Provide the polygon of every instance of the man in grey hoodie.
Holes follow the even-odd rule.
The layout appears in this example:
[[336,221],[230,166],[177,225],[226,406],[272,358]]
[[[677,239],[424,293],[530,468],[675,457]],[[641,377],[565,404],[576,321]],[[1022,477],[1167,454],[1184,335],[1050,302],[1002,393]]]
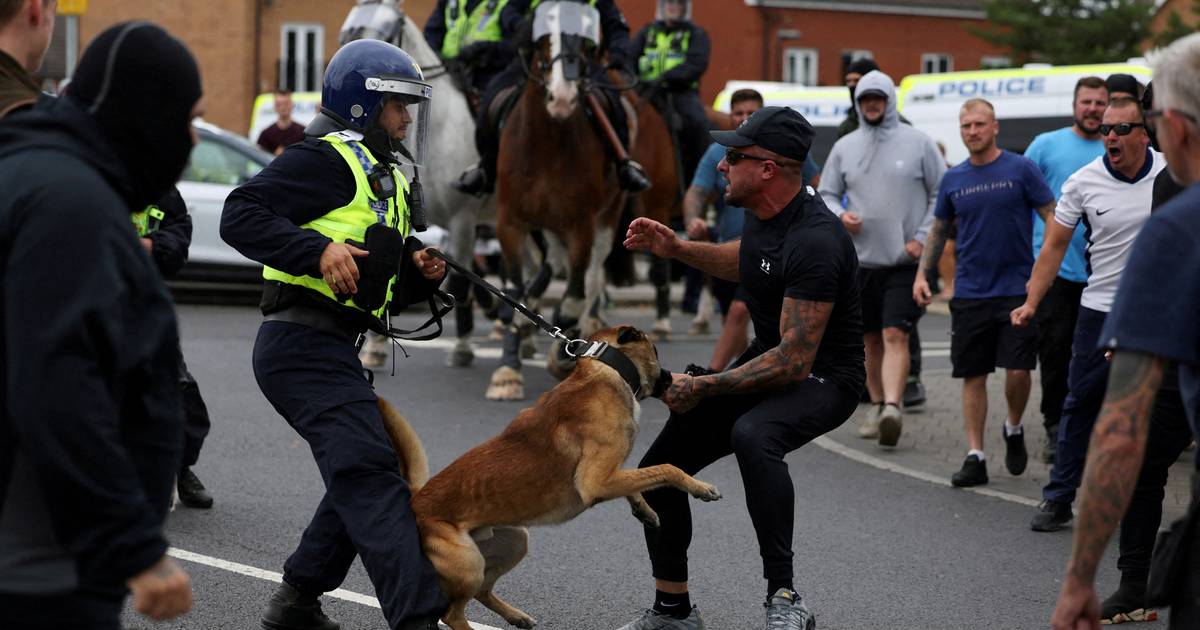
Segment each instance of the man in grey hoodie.
[[908,125],[901,125],[896,107],[895,84],[889,76],[876,70],[866,73],[857,84],[855,105],[860,121],[859,128],[836,142],[822,172],[819,190],[829,208],[838,215],[852,236],[859,259],[868,388],[873,406],[859,432],[861,438],[878,439],[881,446],[895,446],[902,430],[902,401],[910,364],[909,337],[923,311],[912,299],[911,287],[932,219],[939,184],[946,167],[932,139]]

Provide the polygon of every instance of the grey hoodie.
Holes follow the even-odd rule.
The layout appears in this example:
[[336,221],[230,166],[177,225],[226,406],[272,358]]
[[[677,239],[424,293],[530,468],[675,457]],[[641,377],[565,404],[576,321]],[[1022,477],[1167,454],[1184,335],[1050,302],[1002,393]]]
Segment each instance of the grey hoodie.
[[[879,71],[872,71],[861,77],[856,90],[857,96],[876,89],[887,95],[887,110],[879,125],[867,124],[856,100],[860,123],[859,128],[836,142],[823,168],[819,190],[827,206],[839,216],[846,211],[854,212],[863,220],[860,233],[852,236],[861,266],[869,269],[917,263],[905,250],[905,244],[912,239],[924,243],[932,221],[939,183],[947,168],[932,138],[910,126],[901,124],[896,107],[895,87],[891,77]],[[849,199],[843,209],[843,196]]]

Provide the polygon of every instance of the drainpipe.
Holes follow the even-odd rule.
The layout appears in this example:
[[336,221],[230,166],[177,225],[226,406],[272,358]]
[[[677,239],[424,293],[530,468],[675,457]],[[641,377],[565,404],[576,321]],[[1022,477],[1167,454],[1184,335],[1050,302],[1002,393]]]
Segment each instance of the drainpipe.
[[[253,68],[251,96],[252,101],[257,98],[260,89],[261,79],[262,18],[263,0],[253,0],[254,6],[253,33]],[[249,124],[249,117],[247,117],[247,125]],[[249,133],[249,129],[247,126],[247,133]]]

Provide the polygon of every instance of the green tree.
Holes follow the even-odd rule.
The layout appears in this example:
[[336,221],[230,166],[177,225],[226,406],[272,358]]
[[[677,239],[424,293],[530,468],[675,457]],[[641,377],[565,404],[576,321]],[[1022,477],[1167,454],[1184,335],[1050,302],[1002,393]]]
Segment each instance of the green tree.
[[1197,31],[1196,23],[1200,18],[1200,0],[1194,0],[1190,12],[1192,16],[1191,25],[1176,11],[1172,10],[1168,16],[1164,30],[1154,36],[1152,42],[1155,47],[1164,47],[1178,39]]
[[1149,38],[1149,25],[1156,8],[1156,0],[990,0],[987,7],[987,25],[966,24],[968,31],[994,45],[1008,50],[1016,63],[1041,62],[1062,65],[1122,61],[1142,55],[1141,44]]

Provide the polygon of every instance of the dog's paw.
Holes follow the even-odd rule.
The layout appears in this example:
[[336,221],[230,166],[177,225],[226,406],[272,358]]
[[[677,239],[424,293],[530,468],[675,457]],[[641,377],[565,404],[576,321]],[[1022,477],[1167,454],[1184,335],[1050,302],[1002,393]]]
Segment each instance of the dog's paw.
[[507,622],[517,628],[524,630],[531,630],[537,623],[536,619],[521,611],[516,611],[520,614],[506,619]]
[[698,487],[692,491],[692,496],[702,501],[709,502],[721,499],[721,493],[714,485],[703,482],[698,482]]
[[632,511],[633,515],[646,526],[656,529],[660,527],[660,521],[656,512],[647,506],[643,509],[635,508]]

